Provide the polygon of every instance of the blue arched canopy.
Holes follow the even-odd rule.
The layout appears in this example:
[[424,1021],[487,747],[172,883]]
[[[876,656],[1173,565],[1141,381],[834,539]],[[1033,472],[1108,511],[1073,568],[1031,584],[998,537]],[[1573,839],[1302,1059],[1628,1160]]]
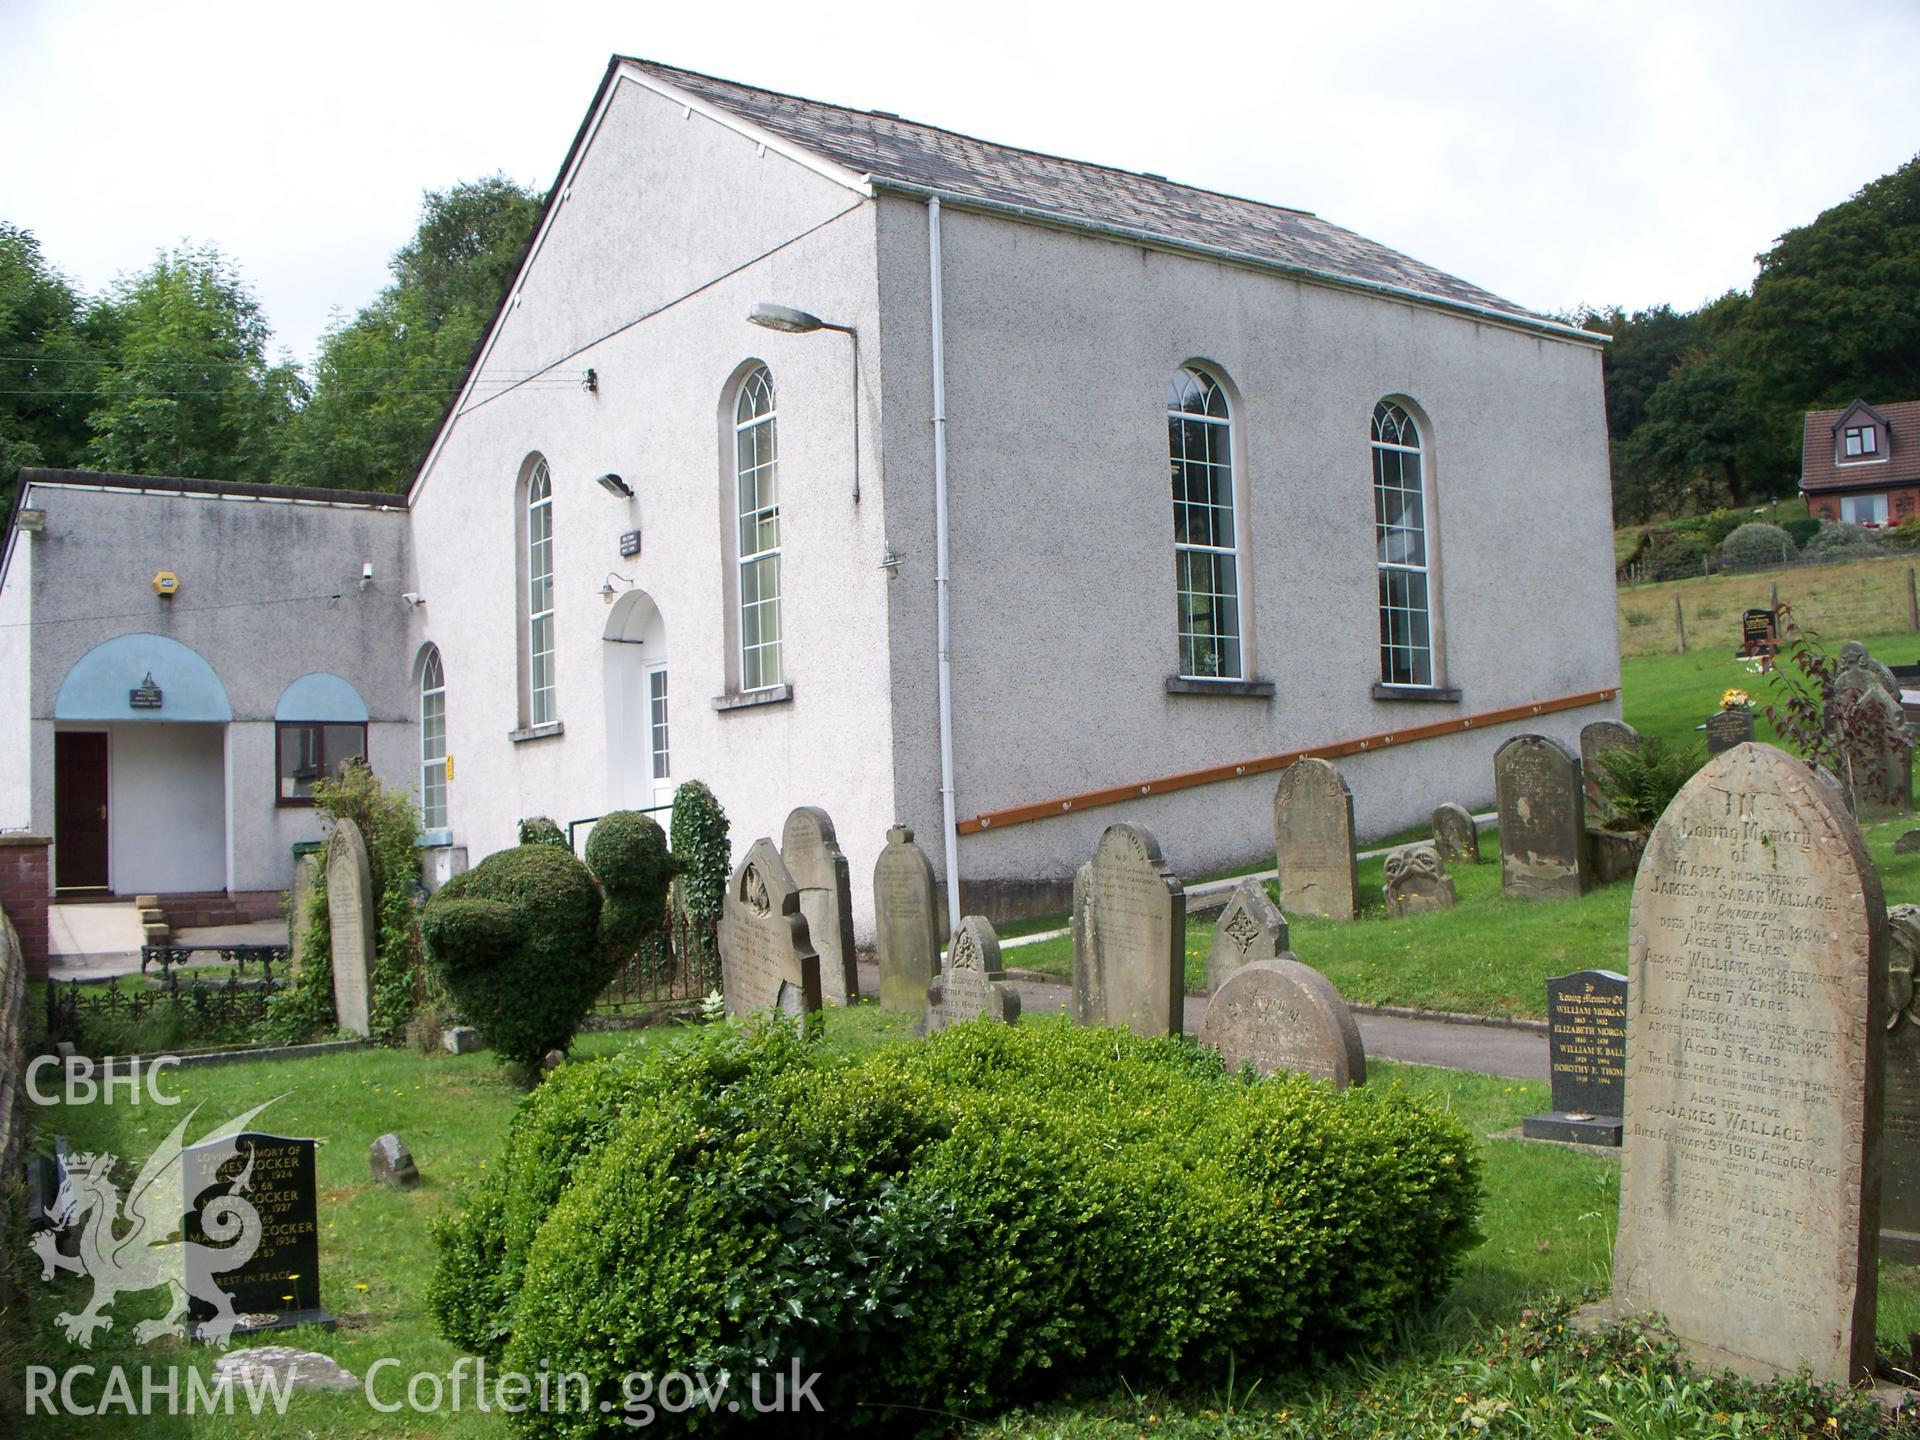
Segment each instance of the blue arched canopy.
[[[168,637],[141,633],[120,636],[94,647],[74,663],[62,683],[53,708],[55,720],[100,721],[152,720],[175,722],[230,722],[233,715],[225,688],[211,665],[194,650]],[[158,703],[152,703],[153,691],[158,691]]]
[[275,714],[276,720],[294,722],[366,723],[370,714],[354,685],[339,676],[325,672],[314,672],[301,677],[288,686],[279,699]]

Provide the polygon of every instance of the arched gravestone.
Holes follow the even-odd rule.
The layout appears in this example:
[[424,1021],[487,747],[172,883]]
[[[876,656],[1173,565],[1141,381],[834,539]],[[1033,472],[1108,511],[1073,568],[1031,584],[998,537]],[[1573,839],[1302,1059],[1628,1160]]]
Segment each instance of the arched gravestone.
[[1903,707],[1897,694],[1890,696],[1866,667],[1858,666],[1837,676],[1829,703],[1829,723],[1837,741],[1856,816],[1865,821],[1912,813],[1912,748]]
[[1121,822],[1105,829],[1093,857],[1076,874],[1071,925],[1074,960],[1074,1014],[1081,1024],[1123,1026],[1145,1037],[1183,1033],[1185,898],[1183,887],[1166,864],[1156,840],[1144,827]]
[[1005,981],[996,931],[984,917],[965,916],[951,943],[945,965],[925,990],[926,1011],[924,1029],[927,1033],[982,1017],[1009,1024],[1019,1021],[1022,1000],[1013,986]]
[[1612,808],[1601,785],[1604,774],[1600,761],[1602,756],[1620,750],[1637,748],[1643,740],[1638,731],[1623,722],[1609,719],[1592,722],[1582,727],[1579,738],[1581,763],[1588,819],[1597,823],[1612,815]]
[[1451,908],[1456,900],[1454,882],[1437,847],[1428,841],[1392,848],[1384,858],[1382,891],[1387,915],[1392,918]]
[[1883,1130],[1884,1173],[1881,1210],[1880,1255],[1901,1263],[1920,1263],[1920,906],[1904,904],[1890,907],[1888,914],[1890,952]]
[[1879,880],[1852,817],[1806,765],[1769,746],[1748,743],[1713,759],[1681,791],[1654,829],[1636,880],[1631,908],[1623,1166],[1611,1312],[1658,1311],[1700,1362],[1763,1377],[1809,1365],[1815,1379],[1844,1385],[1869,1375],[1874,1351],[1882,1068],[1888,985],[1886,920]]
[[1319,758],[1306,758],[1282,770],[1273,798],[1273,818],[1281,910],[1289,914],[1317,916],[1342,921],[1355,918],[1357,886],[1354,840],[1353,798],[1348,784],[1335,766]]
[[1898,703],[1901,698],[1901,688],[1897,679],[1886,665],[1873,657],[1865,645],[1855,640],[1842,644],[1836,656],[1836,686],[1852,670],[1862,670],[1872,677],[1873,682]]
[[929,860],[913,841],[913,830],[897,824],[888,830],[887,843],[876,862],[873,881],[876,917],[876,948],[880,982],[879,1008],[890,1011],[918,1012],[925,1004],[927,987],[940,970],[940,935],[937,888]]
[[337,1022],[341,1029],[364,1037],[370,1034],[368,975],[376,952],[376,921],[369,856],[361,832],[352,818],[337,818],[327,849],[326,878],[332,976]]
[[822,1009],[820,966],[801,907],[801,896],[770,838],[757,839],[729,880],[717,934],[727,1014],[740,1017],[770,1008],[794,1015]]
[[1230,1072],[1250,1063],[1263,1077],[1281,1069],[1303,1072],[1341,1087],[1365,1082],[1365,1056],[1358,1030],[1346,1002],[1325,976],[1296,961],[1290,953],[1273,960],[1249,963],[1233,972],[1210,1000],[1199,1030],[1198,1042],[1218,1051]]
[[1262,882],[1250,879],[1241,881],[1216,925],[1209,955],[1207,978],[1208,993],[1216,992],[1233,971],[1246,964],[1278,958],[1289,946],[1289,927],[1285,916],[1271,901]]
[[1471,812],[1461,805],[1446,802],[1434,810],[1431,819],[1434,844],[1448,864],[1463,862],[1478,865],[1480,860],[1477,825]]
[[831,818],[820,807],[802,806],[792,811],[785,822],[780,850],[786,871],[800,891],[802,913],[806,916],[811,938],[819,954],[823,998],[830,1004],[842,1005],[856,1002],[860,995],[854,946],[849,864],[838,844]]
[[1551,899],[1580,896],[1585,887],[1581,860],[1585,825],[1581,765],[1556,742],[1543,736],[1529,734],[1512,737],[1496,750],[1494,765],[1500,835],[1502,893],[1512,898]]

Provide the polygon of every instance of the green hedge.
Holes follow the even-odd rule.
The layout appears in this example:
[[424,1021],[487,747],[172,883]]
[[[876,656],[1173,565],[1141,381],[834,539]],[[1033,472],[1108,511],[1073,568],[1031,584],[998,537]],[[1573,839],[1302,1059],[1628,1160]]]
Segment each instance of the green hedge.
[[1735,565],[1756,566],[1787,564],[1795,557],[1797,548],[1790,534],[1782,527],[1758,522],[1741,525],[1722,541],[1722,554],[1727,561]]
[[[615,1406],[626,1373],[728,1369],[739,1395],[757,1370],[819,1372],[820,1417],[783,1417],[780,1429],[828,1433],[972,1412],[1109,1374],[1201,1380],[1236,1361],[1271,1370],[1388,1337],[1398,1316],[1441,1295],[1476,1236],[1479,1175],[1472,1142],[1459,1122],[1392,1091],[1336,1091],[1296,1075],[1249,1083],[1185,1040],[1153,1041],[1051,1020],[1014,1027],[972,1024],[858,1059],[803,1045],[787,1023],[717,1028],[667,1056],[580,1066],[522,1109],[501,1162],[461,1215],[442,1224],[430,1304],[444,1335],[511,1368],[586,1372]],[[528,1436],[616,1434],[619,1416],[525,1415],[516,1424]]]
[[610,955],[624,961],[643,949],[657,944],[666,914],[669,887],[676,869],[675,859],[669,854],[666,833],[650,816],[638,811],[615,811],[599,819],[590,833],[585,849],[586,862],[606,893],[601,919],[601,940]]

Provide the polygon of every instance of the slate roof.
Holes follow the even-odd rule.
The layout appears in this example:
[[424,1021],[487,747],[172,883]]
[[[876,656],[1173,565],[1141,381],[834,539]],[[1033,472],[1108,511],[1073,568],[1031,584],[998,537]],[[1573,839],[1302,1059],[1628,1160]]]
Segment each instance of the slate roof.
[[1026,207],[1068,220],[1122,228],[1180,244],[1207,246],[1368,284],[1393,286],[1446,302],[1482,308],[1534,323],[1561,324],[1307,212],[1210,191],[1154,176],[1007,146],[877,112],[857,110],[786,95],[640,59],[622,57],[637,70],[857,174],[999,204]]
[[1842,417],[1854,408],[1855,401],[1845,407],[1805,413],[1801,491],[1810,493],[1883,489],[1893,485],[1920,483],[1920,399],[1868,407],[1888,425],[1886,461],[1840,465],[1835,460],[1834,429]]

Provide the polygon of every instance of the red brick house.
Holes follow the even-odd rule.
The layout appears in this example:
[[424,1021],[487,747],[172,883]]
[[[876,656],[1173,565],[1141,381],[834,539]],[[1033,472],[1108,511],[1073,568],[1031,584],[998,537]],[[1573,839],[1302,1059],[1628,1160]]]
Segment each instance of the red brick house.
[[1801,493],[1807,497],[1812,517],[1877,526],[1895,524],[1920,514],[1920,401],[1896,402],[1877,408],[1858,398],[1845,409],[1809,412],[1804,420]]

